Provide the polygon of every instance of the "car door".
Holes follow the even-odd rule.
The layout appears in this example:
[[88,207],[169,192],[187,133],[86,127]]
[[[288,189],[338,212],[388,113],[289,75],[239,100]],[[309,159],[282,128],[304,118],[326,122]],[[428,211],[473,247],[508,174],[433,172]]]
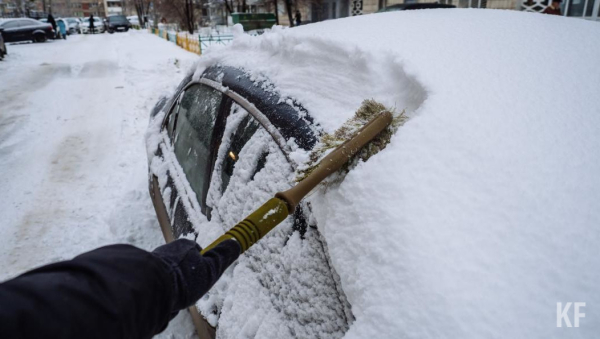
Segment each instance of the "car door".
[[39,29],[39,22],[29,19],[22,19],[24,20],[19,20],[19,38],[21,41],[28,40],[33,40],[33,33],[38,27]]
[[[212,325],[223,324],[219,329],[219,336],[226,338],[246,337],[250,338],[323,337],[335,338],[343,336],[348,327],[348,304],[340,293],[339,286],[331,271],[320,234],[315,228],[307,228],[303,213],[299,209],[297,214],[283,222],[246,252],[207,295],[198,303],[199,309]],[[206,201],[212,216],[210,223],[199,226],[198,233],[205,234],[223,233],[272,197],[276,192],[288,189],[293,179],[294,169],[279,146],[268,131],[270,126],[263,126],[256,118],[237,103],[233,103],[227,116],[222,139],[218,149]]]

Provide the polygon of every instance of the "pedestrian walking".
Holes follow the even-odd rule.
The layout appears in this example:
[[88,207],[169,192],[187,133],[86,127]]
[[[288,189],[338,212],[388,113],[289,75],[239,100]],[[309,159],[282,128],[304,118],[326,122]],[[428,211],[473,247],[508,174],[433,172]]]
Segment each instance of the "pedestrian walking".
[[57,25],[56,21],[53,16],[52,14],[49,14],[47,19],[48,23],[52,25],[54,31],[57,32]]
[[60,19],[60,17],[56,22],[58,29],[59,34],[60,32],[59,38],[65,39],[66,41],[67,37],[68,29],[68,24],[64,19]]
[[95,33],[95,29],[94,18],[93,14],[91,14],[89,20],[90,24],[89,22],[89,27],[91,34],[93,34]]
[[299,10],[296,10],[295,15],[295,25],[297,26],[301,25],[301,18],[302,20],[301,14]]
[[543,13],[553,15],[562,15],[561,11],[560,4],[562,1],[563,0],[552,0],[552,2],[543,12]]

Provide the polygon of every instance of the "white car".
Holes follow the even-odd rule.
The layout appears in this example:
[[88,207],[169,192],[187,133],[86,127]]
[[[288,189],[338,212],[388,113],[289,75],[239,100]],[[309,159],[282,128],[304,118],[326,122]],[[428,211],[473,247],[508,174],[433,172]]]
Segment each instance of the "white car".
[[78,18],[68,17],[70,18],[65,18],[65,19],[69,26],[68,29],[69,34],[72,34],[81,33],[81,23]]
[[[94,27],[95,33],[104,33],[105,31],[105,27],[103,22],[100,18],[96,17],[94,17]],[[90,18],[88,17],[89,18],[84,18],[82,23],[80,25],[81,32],[82,34],[86,34],[90,33],[90,26],[89,28],[90,22]]]
[[128,16],[127,19],[131,24],[131,25],[140,26],[139,17],[137,16]]

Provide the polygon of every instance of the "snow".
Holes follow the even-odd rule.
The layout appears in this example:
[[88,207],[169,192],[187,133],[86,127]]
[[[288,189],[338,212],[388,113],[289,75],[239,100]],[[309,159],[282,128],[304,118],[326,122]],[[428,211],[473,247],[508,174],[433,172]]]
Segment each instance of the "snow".
[[[593,338],[600,330],[599,255],[600,134],[600,68],[600,26],[593,22],[521,12],[465,9],[383,13],[271,31],[254,38],[236,31],[234,43],[224,47],[213,46],[194,67],[197,77],[205,67],[218,63],[244,68],[264,87],[279,91],[283,100],[300,102],[324,131],[333,131],[354,113],[364,99],[375,99],[410,116],[385,150],[353,169],[340,185],[316,192],[309,197],[318,231],[309,226],[303,240],[288,219],[243,256],[197,305],[211,323],[219,323],[219,338],[343,337],[348,338]],[[73,36],[66,41],[10,45],[8,58],[0,64],[0,271],[0,282],[36,266],[69,258],[102,245],[124,241],[149,250],[163,242],[147,191],[147,162],[143,139],[149,112],[160,95],[169,95],[198,57],[143,31],[111,35]],[[279,191],[289,187],[294,174],[266,132],[261,129],[238,155],[245,165],[236,166],[226,192],[210,187],[209,204],[214,210],[211,222],[198,213],[190,217],[203,247]],[[167,142],[163,150],[164,159],[151,158],[151,167],[163,188],[167,170],[176,176],[175,184],[189,210],[200,209]],[[579,328],[556,328],[556,302],[586,302]],[[161,336],[192,337],[189,318],[184,311]],[[164,112],[151,123],[145,144],[151,154],[166,137],[157,124]],[[270,150],[264,168],[253,176],[249,171],[264,150]],[[231,114],[225,130],[233,131],[246,113]],[[300,164],[307,156],[290,141],[291,157]],[[227,139],[218,152],[226,152]]]
[[[8,46],[9,55],[0,65],[0,186],[0,282],[38,266],[71,258],[81,253],[107,244],[126,243],[150,250],[164,242],[148,193],[147,159],[144,144],[144,134],[148,125],[148,115],[160,95],[171,92],[198,57],[154,36],[141,32],[133,31],[121,34],[75,35],[64,41],[52,41],[42,44],[13,44]],[[189,338],[194,336],[194,328],[187,312],[182,312],[159,337],[172,338]]]
[[[331,132],[350,117],[364,99],[372,98],[408,113],[409,119],[385,150],[353,170],[340,185],[309,197],[318,226],[326,240],[329,254],[356,317],[344,338],[418,338],[427,337],[470,338],[493,337],[522,338],[592,338],[600,331],[599,294],[600,211],[597,207],[600,189],[600,97],[597,92],[600,84],[600,26],[595,22],[512,11],[446,9],[387,13],[324,22],[291,29],[275,29],[259,37],[238,36],[230,46],[212,49],[202,59],[197,74],[213,63],[245,68],[257,80],[268,78],[280,94],[300,102],[324,129]],[[586,302],[579,328],[556,328],[557,302]]]

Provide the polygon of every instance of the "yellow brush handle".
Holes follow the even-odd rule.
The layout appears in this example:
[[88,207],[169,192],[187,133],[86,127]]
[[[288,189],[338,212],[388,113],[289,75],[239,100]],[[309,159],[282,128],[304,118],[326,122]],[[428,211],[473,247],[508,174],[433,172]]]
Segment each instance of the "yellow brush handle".
[[271,199],[200,252],[203,254],[215,247],[224,240],[235,239],[240,245],[242,253],[259,240],[281,222],[286,219],[288,215],[293,213],[299,202],[326,177],[340,169],[347,162],[365,145],[391,124],[393,118],[391,113],[383,112],[359,130],[355,136],[338,147],[324,158],[319,164],[315,170],[295,186],[287,191],[277,193],[275,197]]
[[276,198],[272,198],[243,220],[237,224],[223,235],[201,251],[202,255],[216,246],[222,241],[230,239],[234,239],[240,244],[241,250],[240,254],[244,252],[255,243],[281,222],[286,219],[289,214],[287,204],[283,200]]

